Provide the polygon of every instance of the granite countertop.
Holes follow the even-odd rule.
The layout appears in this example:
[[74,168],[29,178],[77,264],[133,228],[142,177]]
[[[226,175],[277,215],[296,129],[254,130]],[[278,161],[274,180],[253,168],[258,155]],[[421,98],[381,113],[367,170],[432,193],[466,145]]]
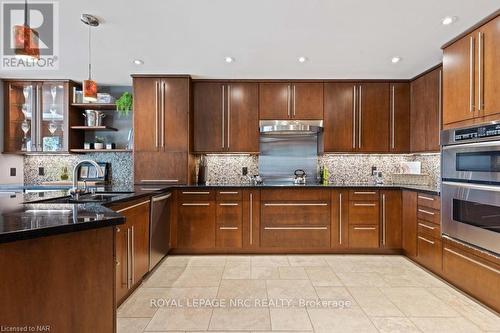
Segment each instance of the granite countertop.
[[[54,203],[49,200],[63,198],[68,196],[66,189],[42,186],[26,186],[0,185],[0,243],[84,230],[122,224],[126,221],[123,216],[106,207],[106,205],[140,198],[163,192],[169,188],[165,186],[155,187],[136,186],[132,187],[111,187],[101,188],[96,192],[118,192],[119,194],[102,203]],[[48,202],[41,202],[48,199]]]

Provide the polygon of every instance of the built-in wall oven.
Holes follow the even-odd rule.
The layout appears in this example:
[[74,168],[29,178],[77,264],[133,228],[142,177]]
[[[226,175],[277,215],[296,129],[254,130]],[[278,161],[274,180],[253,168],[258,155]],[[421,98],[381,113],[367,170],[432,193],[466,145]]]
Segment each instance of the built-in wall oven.
[[441,133],[442,155],[442,213],[442,232],[448,236],[492,252],[498,255],[500,250],[500,122],[493,122],[485,125],[446,130]]

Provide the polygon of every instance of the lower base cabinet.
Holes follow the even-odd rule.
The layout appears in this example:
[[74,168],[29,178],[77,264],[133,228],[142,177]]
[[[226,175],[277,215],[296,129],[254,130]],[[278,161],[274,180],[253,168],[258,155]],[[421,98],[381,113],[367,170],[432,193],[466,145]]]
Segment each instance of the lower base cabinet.
[[242,205],[241,201],[229,201],[227,202],[217,202],[216,215],[216,248],[242,248]]
[[495,310],[500,312],[500,260],[496,258],[473,249],[468,248],[449,240],[443,239],[443,274],[445,278],[459,288],[478,299]]
[[377,225],[373,225],[365,226],[358,225],[356,226],[349,226],[349,248],[379,248],[379,228]]
[[211,249],[215,248],[216,242],[216,234],[215,230],[216,226],[216,216],[215,201],[188,201],[190,202],[182,201],[178,204],[177,236],[178,248],[197,249]]
[[440,274],[442,270],[442,247],[441,240],[419,234],[417,237],[417,243],[418,253],[417,260],[420,264],[434,272]]
[[379,226],[380,222],[380,212],[379,191],[375,190],[369,190],[362,189],[358,190],[349,190],[349,210],[348,214],[349,234],[348,236],[349,248],[370,249],[375,248],[379,248],[380,230]]
[[149,230],[150,198],[114,205],[110,208],[123,215],[126,219],[126,224],[115,227],[115,237],[116,241],[115,245],[116,283],[116,295],[117,303],[120,304],[128,294],[142,279],[149,272]]

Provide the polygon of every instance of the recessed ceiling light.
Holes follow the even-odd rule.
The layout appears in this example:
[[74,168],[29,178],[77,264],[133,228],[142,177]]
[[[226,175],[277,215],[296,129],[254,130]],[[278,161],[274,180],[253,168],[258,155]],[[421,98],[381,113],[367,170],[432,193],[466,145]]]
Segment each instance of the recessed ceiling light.
[[399,57],[393,57],[391,60],[392,63],[397,63],[401,61],[401,58]]
[[447,16],[442,19],[442,24],[445,25],[449,25],[453,23],[457,20],[457,17],[455,16]]
[[133,62],[135,65],[140,65],[144,64],[144,61],[140,59],[134,59]]
[[298,58],[298,61],[301,63],[303,63],[307,61],[308,60],[307,57],[304,57],[302,56]]
[[227,63],[231,63],[235,61],[235,59],[231,57],[225,57],[225,62]]

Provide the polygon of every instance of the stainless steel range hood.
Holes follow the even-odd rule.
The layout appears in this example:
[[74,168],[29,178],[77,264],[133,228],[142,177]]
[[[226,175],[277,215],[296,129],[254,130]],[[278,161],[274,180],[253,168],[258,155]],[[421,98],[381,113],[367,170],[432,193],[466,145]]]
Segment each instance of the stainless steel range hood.
[[323,129],[323,120],[264,120],[259,122],[260,131],[261,135],[271,134],[274,135],[314,135],[320,133]]

